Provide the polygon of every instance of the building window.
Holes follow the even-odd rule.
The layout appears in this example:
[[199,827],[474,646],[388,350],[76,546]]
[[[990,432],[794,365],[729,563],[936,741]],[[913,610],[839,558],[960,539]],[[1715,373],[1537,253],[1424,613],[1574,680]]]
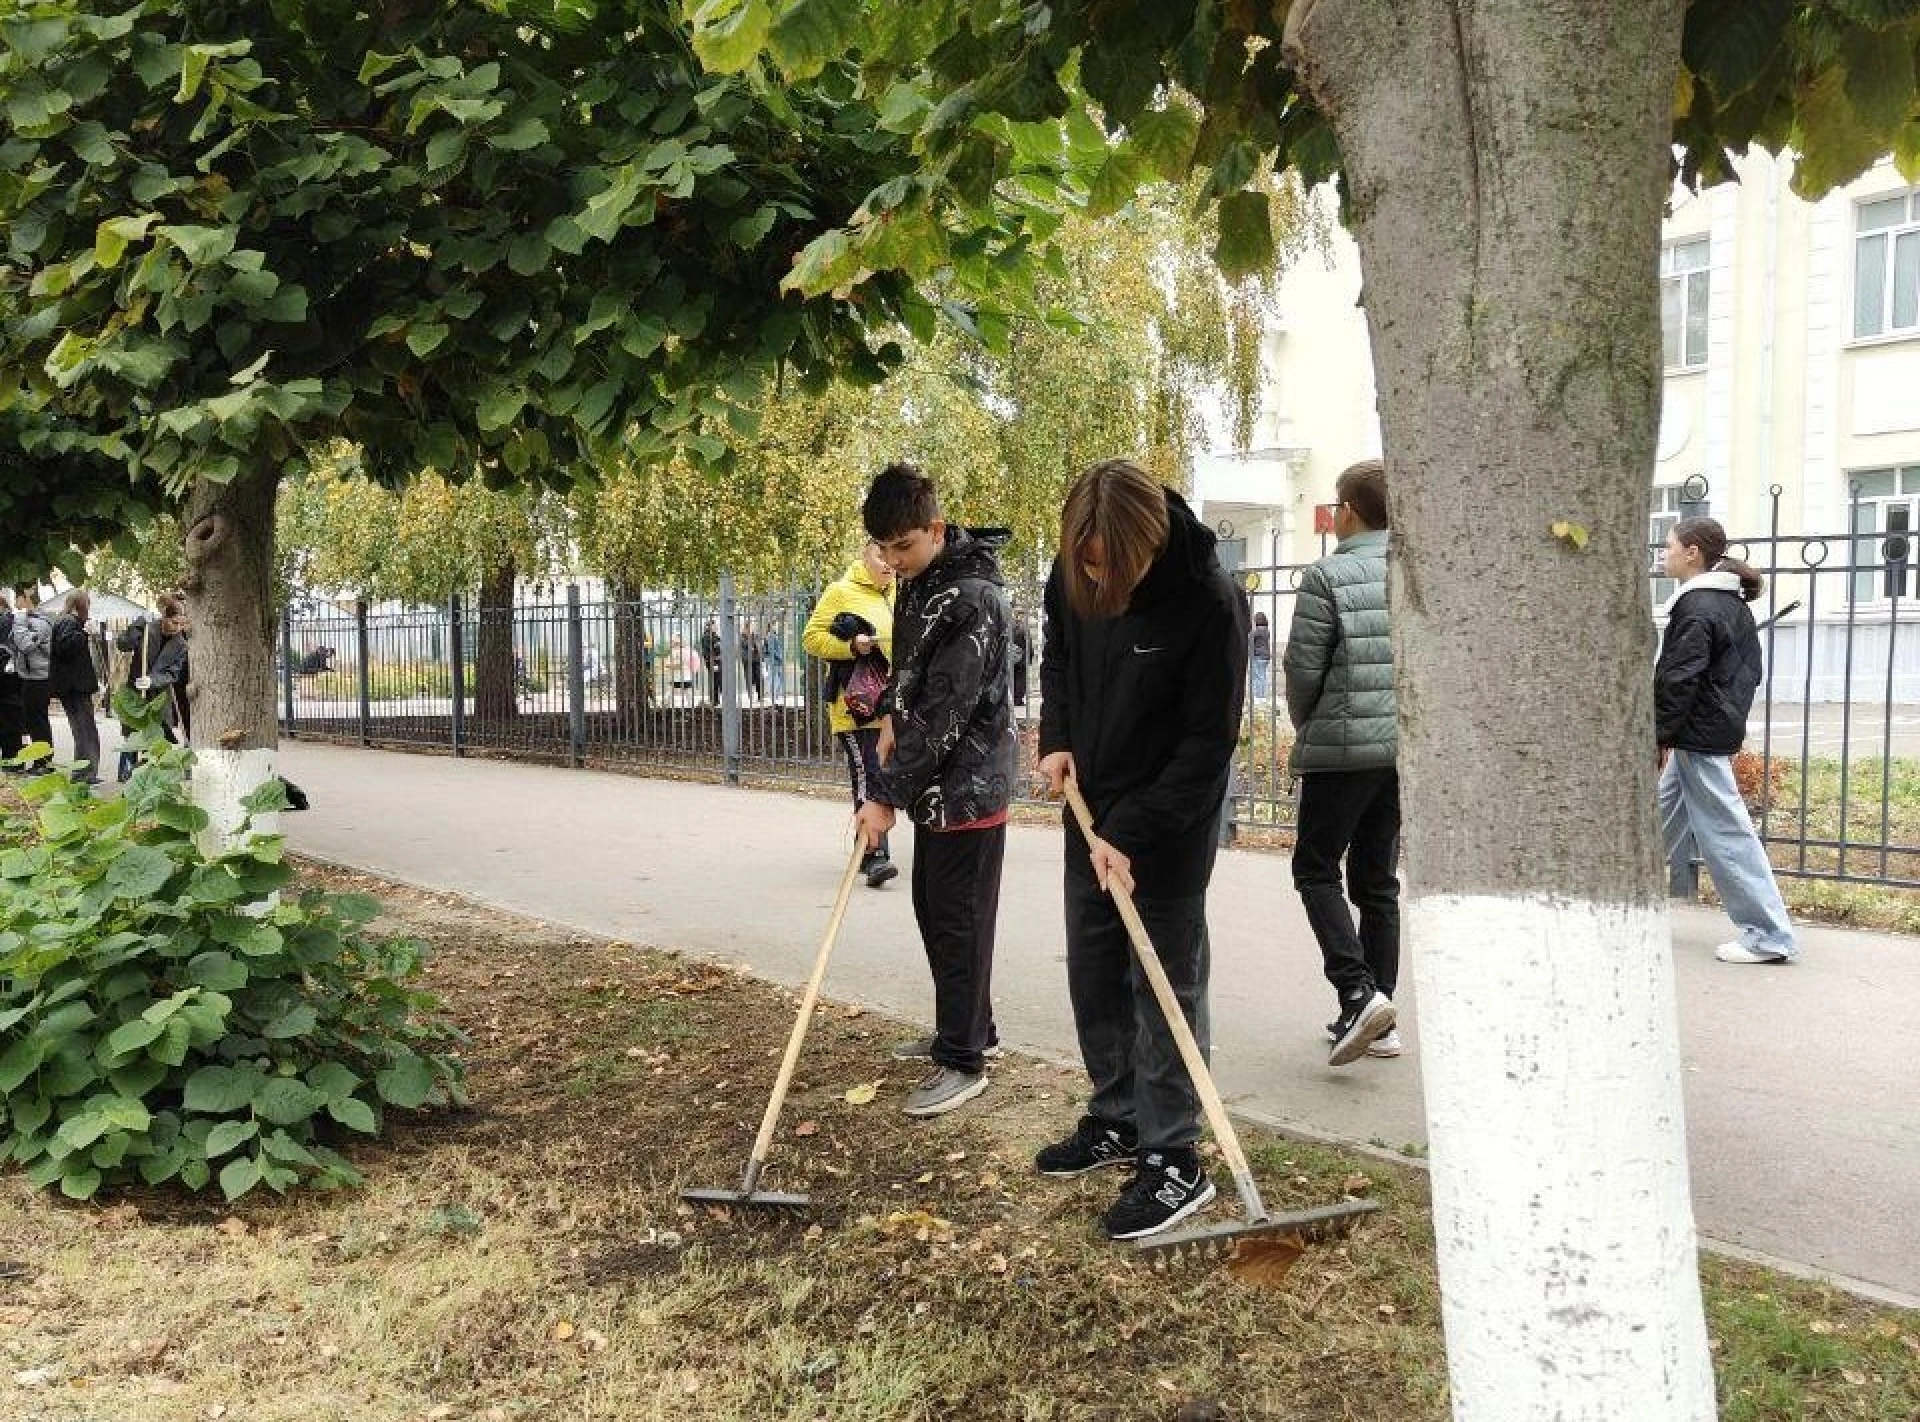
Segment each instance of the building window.
[[1920,191],[1860,203],[1856,210],[1854,306],[1854,337],[1861,338],[1920,331]]
[[1915,597],[1914,568],[1920,561],[1920,550],[1914,547],[1915,532],[1920,529],[1920,465],[1897,468],[1856,471],[1848,476],[1853,495],[1851,509],[1850,589],[1855,604]]
[[1661,284],[1664,363],[1669,370],[1690,370],[1704,367],[1707,360],[1707,334],[1709,302],[1708,238],[1666,244],[1661,256]]
[[1683,486],[1677,484],[1653,487],[1649,521],[1649,554],[1648,571],[1651,578],[1651,597],[1656,610],[1672,597],[1678,586],[1677,581],[1663,575],[1665,545],[1667,538],[1680,519]]

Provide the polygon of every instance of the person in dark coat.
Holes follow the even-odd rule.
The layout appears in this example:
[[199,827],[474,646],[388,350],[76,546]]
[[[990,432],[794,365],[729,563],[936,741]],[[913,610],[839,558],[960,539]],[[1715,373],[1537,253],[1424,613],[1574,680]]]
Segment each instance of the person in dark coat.
[[64,611],[52,626],[50,690],[62,707],[73,743],[76,764],[72,779],[89,784],[99,784],[100,737],[94,711],[94,701],[101,687],[87,624],[91,608],[89,594],[81,588],[68,593]]
[[1246,685],[1249,614],[1244,594],[1218,561],[1215,536],[1174,492],[1128,461],[1112,460],[1093,466],[1077,481],[1063,508],[1060,548],[1045,589],[1038,770],[1055,796],[1072,780],[1088,802],[1096,828],[1091,840],[1067,813],[1065,890],[1068,981],[1081,1055],[1093,1087],[1085,1112],[1072,1134],[1040,1151],[1034,1161],[1042,1175],[1072,1176],[1110,1165],[1134,1171],[1102,1222],[1109,1237],[1128,1240],[1160,1232],[1204,1207],[1216,1194],[1196,1151],[1201,1122],[1198,1095],[1149,984],[1137,968],[1125,924],[1106,889],[1116,883],[1131,893],[1202,1052],[1206,1052],[1209,943],[1204,902],[1216,854],[1218,818],[1229,787]]
[[[12,628],[10,634],[11,670],[20,683],[20,721],[22,744],[52,744],[52,731],[49,717],[52,623],[40,610],[37,586],[23,585],[16,590]],[[50,755],[27,766],[28,771],[45,770],[50,764]]]
[[[116,648],[131,653],[125,686],[149,701],[165,697],[161,726],[166,739],[179,742],[188,673],[187,618],[184,600],[172,593],[161,597],[157,617],[137,619],[116,637]],[[136,761],[136,752],[121,750],[117,778],[123,782],[130,777]],[[131,734],[131,728],[122,724],[122,734]]]
[[[18,754],[25,743],[23,713],[24,709],[22,683],[13,669],[11,642],[14,623],[14,613],[11,605],[0,605],[0,761],[9,760]],[[12,774],[22,773],[23,767],[7,765],[5,771]]]
[[1667,607],[1668,620],[1655,670],[1656,737],[1660,758],[1659,805],[1670,863],[1682,867],[1697,855],[1706,865],[1726,913],[1738,930],[1738,937],[1715,948],[1718,961],[1740,964],[1784,964],[1796,960],[1797,944],[1790,919],[1733,774],[1732,759],[1743,743],[1747,718],[1763,674],[1759,636],[1748,606],[1763,590],[1760,575],[1742,561],[1726,556],[1727,536],[1717,520],[1697,517],[1681,520],[1670,532],[1664,552],[1664,573],[1681,584]]

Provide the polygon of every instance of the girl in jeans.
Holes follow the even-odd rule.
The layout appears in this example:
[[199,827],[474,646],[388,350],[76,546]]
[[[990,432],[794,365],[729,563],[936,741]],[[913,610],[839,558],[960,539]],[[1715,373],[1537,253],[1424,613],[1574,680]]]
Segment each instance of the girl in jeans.
[[1656,731],[1662,768],[1659,803],[1669,861],[1680,866],[1697,856],[1706,866],[1739,937],[1719,945],[1714,956],[1724,963],[1781,964],[1792,962],[1798,949],[1786,909],[1734,778],[1731,761],[1744,739],[1746,722],[1762,672],[1760,643],[1748,604],[1761,594],[1762,578],[1743,561],[1726,556],[1727,540],[1723,527],[1710,517],[1684,519],[1672,529],[1665,547],[1665,573],[1682,584],[1667,608],[1669,619],[1655,673]]

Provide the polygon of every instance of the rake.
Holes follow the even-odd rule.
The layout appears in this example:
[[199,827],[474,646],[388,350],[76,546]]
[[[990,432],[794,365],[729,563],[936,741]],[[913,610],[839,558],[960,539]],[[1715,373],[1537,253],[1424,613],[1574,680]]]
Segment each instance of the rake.
[[717,1205],[785,1209],[807,1208],[812,1203],[809,1195],[764,1191],[756,1188],[814,1010],[829,961],[865,851],[864,841],[856,835],[823,938],[756,1138],[747,1161],[739,1189],[691,1188],[681,1190],[681,1198],[691,1202]]
[[[1278,1283],[1306,1246],[1346,1237],[1359,1217],[1380,1209],[1376,1201],[1352,1200],[1308,1210],[1276,1214],[1268,1212],[1206,1062],[1128,890],[1110,879],[1108,888],[1128,932],[1136,956],[1148,980],[1202,1104],[1207,1122],[1233,1176],[1245,1218],[1235,1222],[1197,1228],[1135,1241],[1138,1251],[1175,1257],[1224,1258],[1228,1270],[1253,1283]],[[1089,843],[1096,837],[1092,815],[1076,783],[1066,781],[1065,796]]]

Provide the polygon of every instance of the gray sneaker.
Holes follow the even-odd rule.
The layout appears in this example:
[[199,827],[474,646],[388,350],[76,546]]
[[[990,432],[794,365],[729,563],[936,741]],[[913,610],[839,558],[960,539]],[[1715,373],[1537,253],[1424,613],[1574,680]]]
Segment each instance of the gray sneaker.
[[[897,1061],[930,1060],[934,1037],[930,1035],[897,1044],[890,1049],[890,1056]],[[989,1059],[997,1059],[1003,1056],[1005,1050],[997,1041],[983,1049],[982,1055]]]
[[952,1111],[983,1092],[988,1084],[985,1073],[969,1073],[946,1067],[938,1067],[908,1094],[902,1111],[910,1117],[926,1118]]

